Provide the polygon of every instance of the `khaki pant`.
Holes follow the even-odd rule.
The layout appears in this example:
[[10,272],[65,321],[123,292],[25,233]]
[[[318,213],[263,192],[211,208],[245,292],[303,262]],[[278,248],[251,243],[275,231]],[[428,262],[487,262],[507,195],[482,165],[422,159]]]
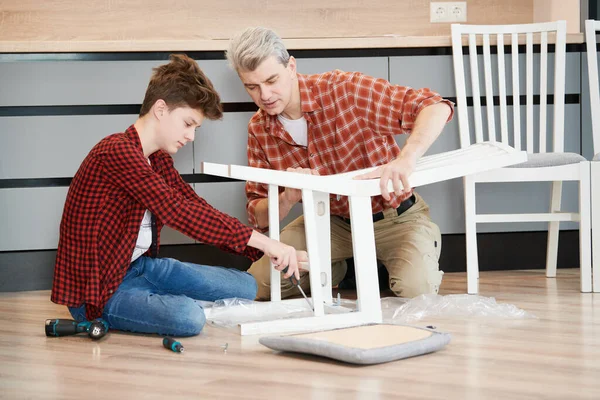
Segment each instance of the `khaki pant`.
[[[439,270],[438,262],[441,250],[441,236],[438,226],[430,220],[428,204],[415,192],[416,201],[414,205],[399,216],[394,209],[385,210],[383,219],[374,223],[375,242],[377,258],[384,264],[388,271],[390,288],[398,297],[414,297],[421,294],[437,293],[442,280],[443,272]],[[347,267],[345,260],[353,256],[351,230],[351,226],[339,217],[331,216],[331,240],[332,286],[338,285],[345,276]],[[248,271],[256,279],[258,286],[257,299],[266,300],[270,299],[270,263],[268,257],[262,257],[252,265]],[[301,215],[285,227],[280,235],[280,241],[294,247],[298,250],[306,250],[304,219]],[[281,283],[282,298],[299,294],[298,290],[292,286],[289,280],[282,278]],[[306,293],[310,290],[309,272],[301,272],[300,284]]]

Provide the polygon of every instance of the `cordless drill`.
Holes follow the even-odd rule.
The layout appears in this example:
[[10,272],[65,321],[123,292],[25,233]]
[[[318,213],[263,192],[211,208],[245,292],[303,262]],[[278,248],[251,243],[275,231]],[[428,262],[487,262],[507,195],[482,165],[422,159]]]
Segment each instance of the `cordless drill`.
[[78,322],[74,320],[64,319],[47,319],[45,323],[45,330],[46,336],[52,336],[56,337],[73,335],[86,332],[90,338],[94,340],[98,340],[105,336],[108,331],[109,327],[107,322],[100,318],[92,321],[88,321]]

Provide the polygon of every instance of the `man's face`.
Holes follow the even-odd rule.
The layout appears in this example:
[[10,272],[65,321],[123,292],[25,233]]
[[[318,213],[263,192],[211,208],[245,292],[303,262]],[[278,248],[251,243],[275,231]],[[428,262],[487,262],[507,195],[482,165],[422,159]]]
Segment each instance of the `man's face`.
[[242,70],[238,71],[241,80],[256,105],[266,112],[270,115],[277,115],[283,112],[287,108],[290,103],[292,95],[292,83],[296,73],[295,59],[292,56],[286,66],[282,65],[275,56],[271,56],[264,61],[253,71],[248,71]]
[[195,130],[200,127],[204,119],[204,115],[198,110],[187,107],[178,107],[171,110],[165,109],[160,118],[160,123],[159,134],[157,140],[159,147],[163,150],[172,155],[189,142],[193,141],[195,137]]

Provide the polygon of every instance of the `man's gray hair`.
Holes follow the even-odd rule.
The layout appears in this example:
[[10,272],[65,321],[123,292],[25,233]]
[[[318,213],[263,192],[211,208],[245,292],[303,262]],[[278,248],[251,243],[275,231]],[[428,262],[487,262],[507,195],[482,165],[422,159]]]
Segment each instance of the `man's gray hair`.
[[276,33],[269,29],[261,27],[255,27],[246,29],[246,30],[232,39],[229,44],[229,48],[226,54],[230,66],[238,72],[243,71],[253,71],[264,61],[271,56],[275,56],[278,62],[287,67],[290,56],[281,39]]

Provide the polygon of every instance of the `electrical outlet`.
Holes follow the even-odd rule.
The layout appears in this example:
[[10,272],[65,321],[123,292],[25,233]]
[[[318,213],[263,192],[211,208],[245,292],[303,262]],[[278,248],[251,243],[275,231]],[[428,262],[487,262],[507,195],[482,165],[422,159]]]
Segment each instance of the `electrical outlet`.
[[447,17],[448,9],[446,3],[440,2],[430,2],[430,23],[438,23],[447,22],[448,16]]
[[454,2],[448,3],[448,15],[452,22],[467,22],[467,4],[466,0],[461,2]]
[[430,2],[430,23],[444,23],[467,22],[467,4],[466,0],[461,2]]

